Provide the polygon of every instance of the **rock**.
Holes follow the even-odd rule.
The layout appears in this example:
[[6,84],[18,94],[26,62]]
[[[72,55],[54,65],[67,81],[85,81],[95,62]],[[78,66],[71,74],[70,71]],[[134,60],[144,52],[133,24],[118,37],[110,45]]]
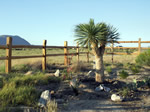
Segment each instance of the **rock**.
[[99,85],[99,86],[95,88],[95,91],[99,92],[97,91],[103,91],[104,89],[103,85]]
[[51,95],[49,91],[50,90],[46,90],[43,92],[42,93],[40,97],[38,105],[41,107],[45,107],[47,103],[47,102],[51,100]]
[[121,101],[119,102],[123,101],[123,98],[120,96],[116,94],[112,94],[111,99],[113,101]]
[[95,75],[96,74],[92,71],[89,71],[87,74],[87,76],[94,77]]
[[27,71],[29,72],[25,73],[25,75],[31,75],[35,73],[32,71]]
[[104,86],[104,91],[109,92],[110,90],[110,88]]
[[104,89],[105,92],[109,92],[110,90],[110,88],[106,87],[102,84],[95,88],[95,91],[103,91]]
[[57,78],[58,77],[60,76],[60,70],[58,68],[54,74]]

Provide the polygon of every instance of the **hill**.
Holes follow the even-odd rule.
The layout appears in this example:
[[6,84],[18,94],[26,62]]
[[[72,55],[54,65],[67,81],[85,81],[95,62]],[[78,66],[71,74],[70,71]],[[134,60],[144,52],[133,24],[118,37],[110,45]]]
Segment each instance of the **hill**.
[[30,43],[24,39],[19,36],[15,35],[16,36],[10,35],[0,35],[0,45],[6,45],[6,38],[8,37],[12,37],[12,45],[30,45]]

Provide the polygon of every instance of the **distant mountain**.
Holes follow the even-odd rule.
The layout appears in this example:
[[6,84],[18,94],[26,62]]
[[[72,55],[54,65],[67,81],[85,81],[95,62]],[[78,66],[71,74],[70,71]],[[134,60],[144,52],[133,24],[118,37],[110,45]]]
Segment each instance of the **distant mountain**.
[[16,36],[10,35],[0,35],[0,45],[6,45],[6,38],[8,37],[12,37],[12,45],[30,45],[30,43],[24,39],[19,36],[15,35]]

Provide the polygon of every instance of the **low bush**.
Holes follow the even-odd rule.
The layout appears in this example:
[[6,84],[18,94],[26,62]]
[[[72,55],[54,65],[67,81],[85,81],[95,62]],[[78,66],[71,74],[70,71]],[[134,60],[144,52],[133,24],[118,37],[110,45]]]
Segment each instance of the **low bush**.
[[109,66],[107,66],[106,69],[107,72],[110,73],[112,72],[112,68]]
[[3,86],[3,79],[4,78],[0,77],[0,88],[4,87]]
[[150,66],[150,50],[148,50],[144,52],[137,56],[136,60],[136,64],[137,63],[141,65],[145,65]]
[[[36,89],[34,86],[41,85],[39,86],[44,85],[55,82],[60,82],[60,78],[59,78],[52,76],[46,75],[42,73],[36,73],[38,74],[31,75],[27,75],[19,74],[21,75],[16,74],[16,77],[14,73],[12,76],[9,74],[4,77],[2,77],[0,78],[0,82],[3,82],[1,83],[0,84],[1,88],[0,93],[0,105],[1,107],[10,106],[26,105],[27,106],[36,106],[37,101],[39,98],[40,94]],[[3,111],[5,109],[4,107]]]
[[129,73],[123,70],[120,72],[119,71],[119,75],[122,79],[126,79],[129,75],[127,74]]
[[3,73],[5,73],[5,66],[1,66],[0,68],[0,72]]
[[59,78],[52,76],[45,75],[41,73],[33,75],[21,76],[17,76],[8,80],[8,82],[13,82],[17,85],[15,86],[18,86],[24,85],[29,86],[44,85],[45,85],[51,82],[60,82],[60,78]]
[[0,105],[3,106],[14,106],[21,105],[32,106],[36,105],[38,99],[40,94],[36,90],[34,87],[30,86],[21,86],[17,87],[15,83],[11,82],[13,83],[9,83],[7,84],[1,89],[0,94]]
[[129,65],[131,66],[129,67],[133,74],[139,73],[140,72],[140,68],[142,68],[138,65],[132,64],[133,65]]
[[120,92],[121,95],[125,97],[128,97],[131,92],[132,91],[128,88],[130,87],[123,87]]

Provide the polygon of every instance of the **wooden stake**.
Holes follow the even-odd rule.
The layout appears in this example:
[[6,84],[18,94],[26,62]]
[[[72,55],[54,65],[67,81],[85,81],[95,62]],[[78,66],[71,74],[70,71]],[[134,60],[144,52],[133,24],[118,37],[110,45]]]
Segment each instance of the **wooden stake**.
[[7,59],[5,63],[5,71],[6,73],[10,73],[11,71],[11,63],[12,49],[12,38],[11,37],[7,37],[6,44],[7,47],[6,51],[6,55]]
[[64,60],[64,65],[66,65],[67,67],[68,63],[68,57],[67,59],[68,49],[67,48],[68,44],[66,40],[64,43],[64,55],[65,53]]
[[42,48],[43,53],[42,66],[42,70],[45,71],[46,69],[46,45],[47,41],[45,39],[43,42],[43,50]]
[[112,63],[113,65],[113,60],[114,48],[114,44],[113,42],[111,47],[112,57]]
[[139,38],[138,45],[138,54],[142,53],[141,52],[141,38]]

